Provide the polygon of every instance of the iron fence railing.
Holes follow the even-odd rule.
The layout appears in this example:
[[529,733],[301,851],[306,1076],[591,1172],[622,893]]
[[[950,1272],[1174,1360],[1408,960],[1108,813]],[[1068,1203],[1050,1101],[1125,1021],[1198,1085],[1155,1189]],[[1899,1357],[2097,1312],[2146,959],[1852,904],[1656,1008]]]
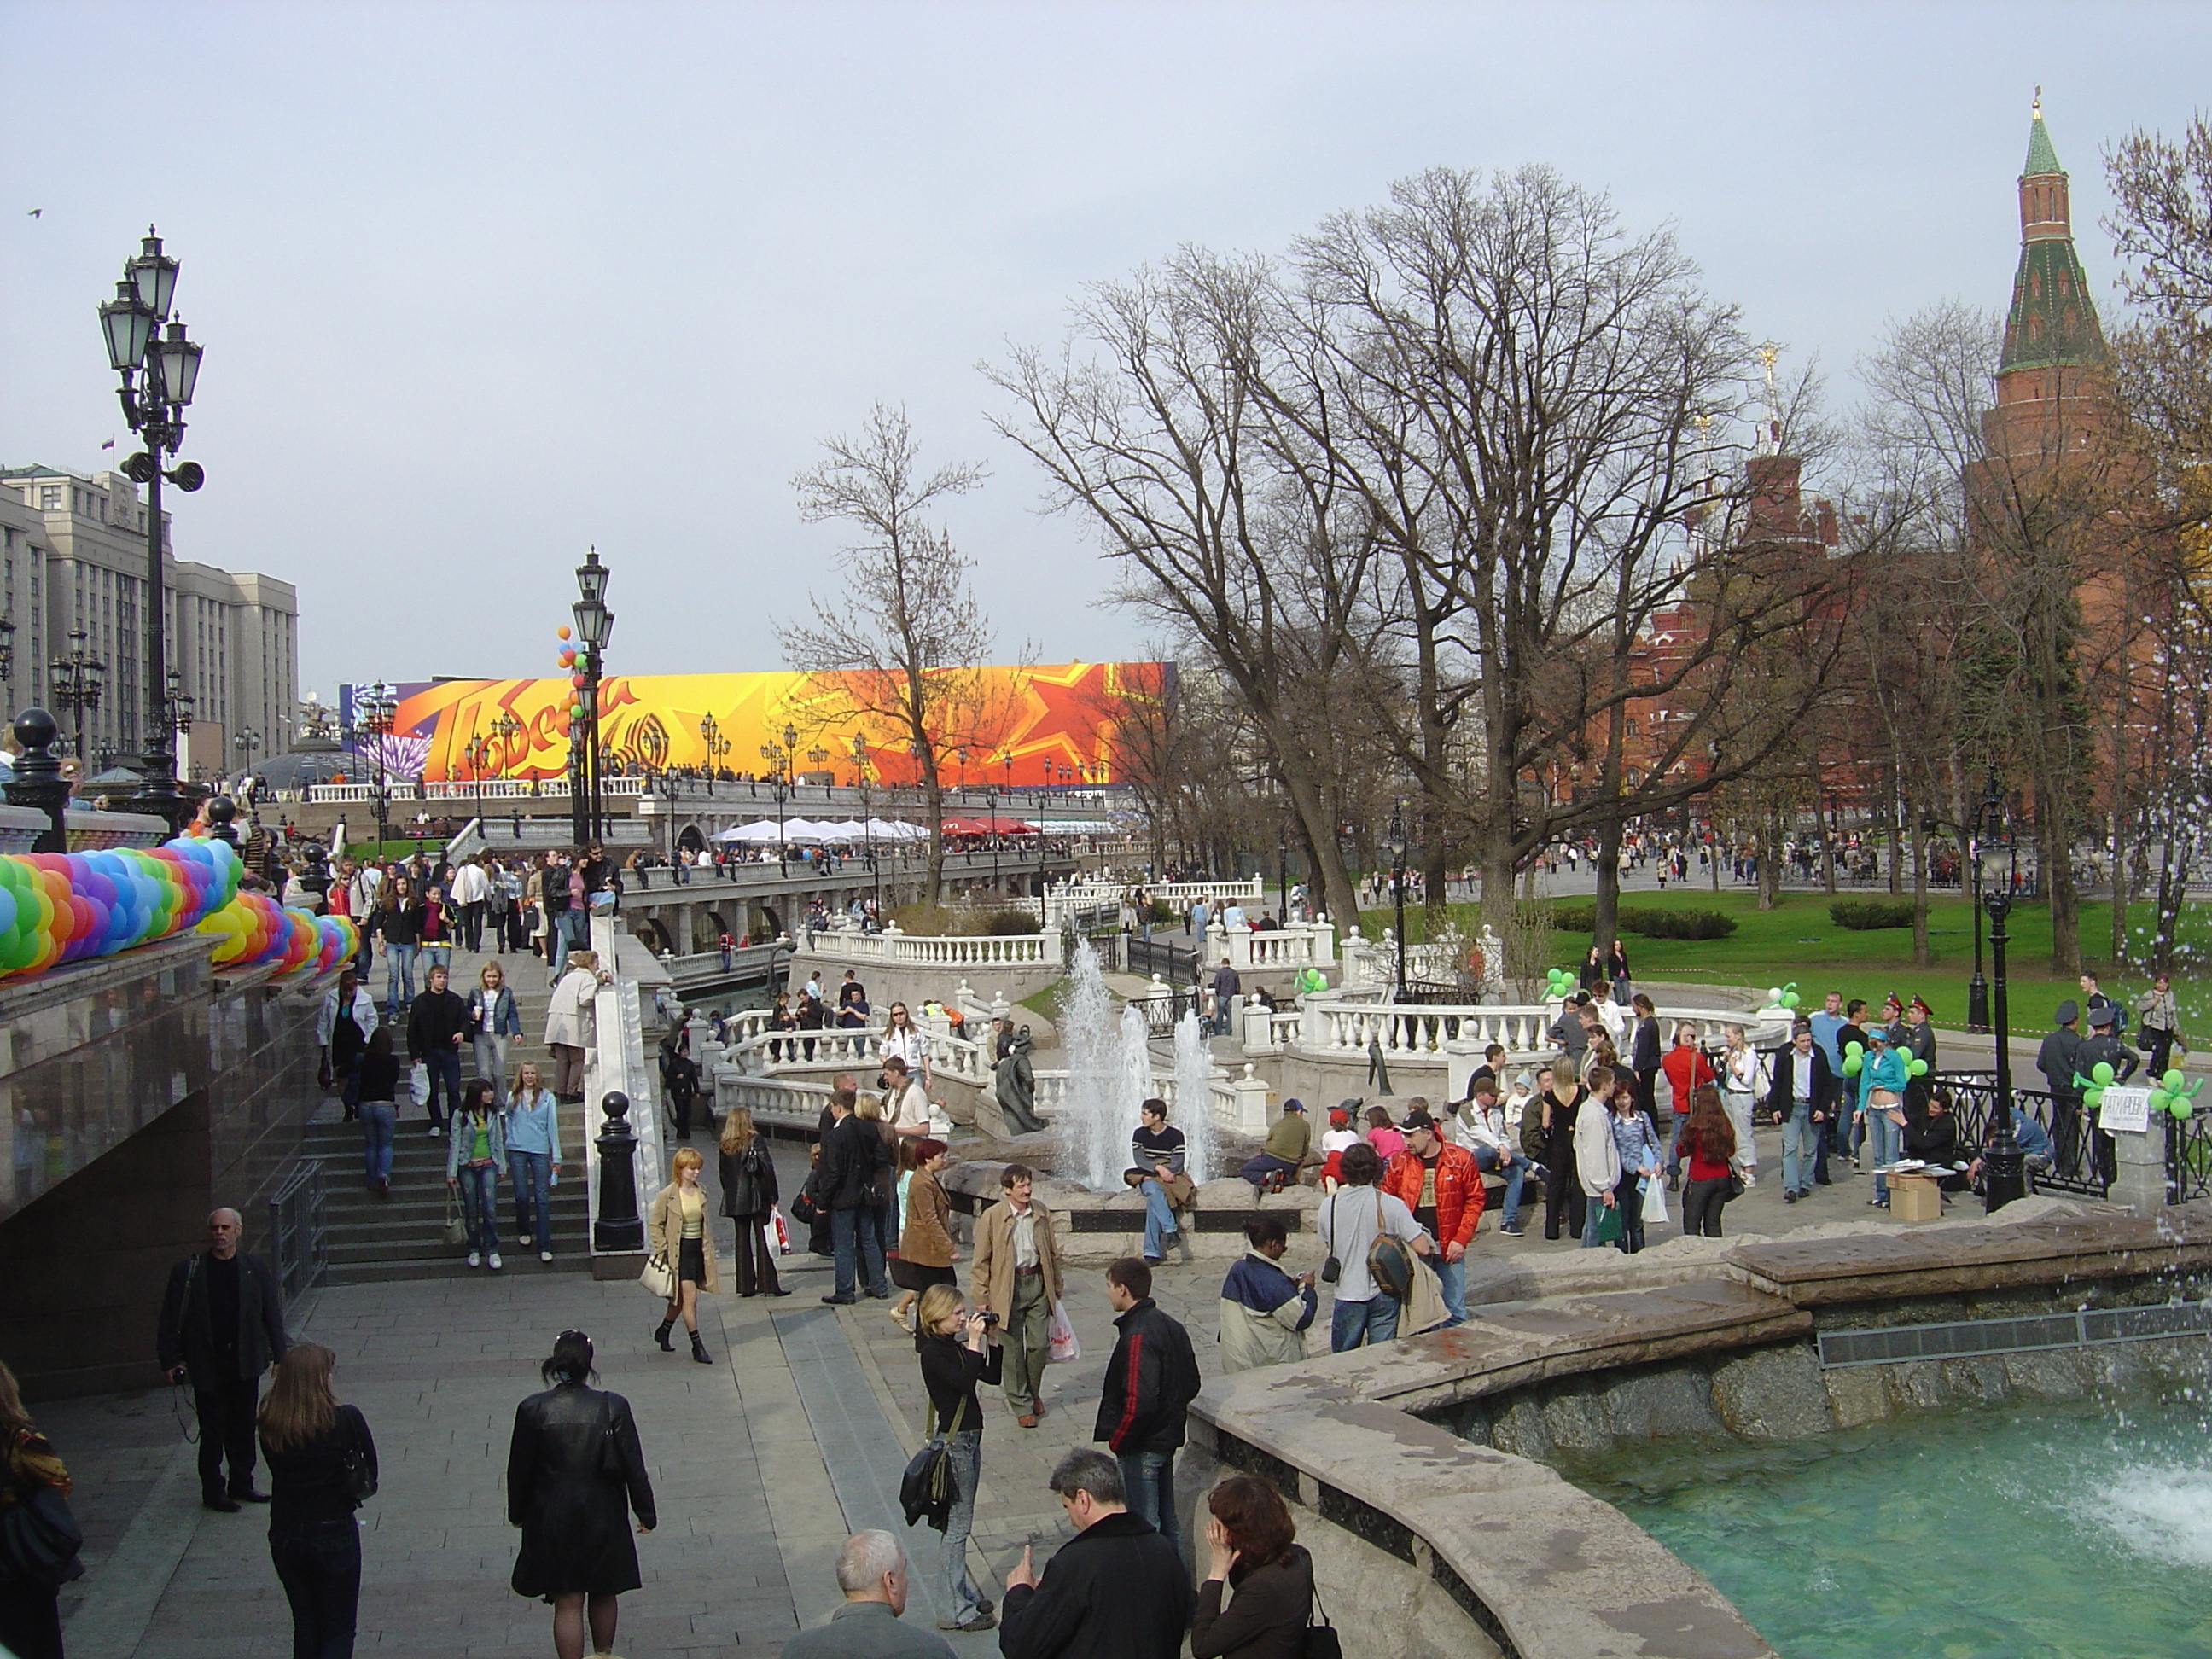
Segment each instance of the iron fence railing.
[[1170,985],[1188,986],[1198,978],[1199,952],[1194,949],[1180,948],[1164,941],[1148,940],[1134,935],[1125,936],[1127,972],[1157,975]]
[[2166,1201],[2170,1204],[2187,1203],[2212,1195],[2212,1115],[2195,1111],[2186,1119],[2166,1118]]
[[[2094,1115],[2075,1098],[2055,1099],[2047,1091],[2014,1089],[2013,1099],[2019,1110],[2049,1133],[2054,1148],[2050,1169],[2032,1170],[2033,1185],[2039,1189],[2062,1191],[2103,1198],[2107,1193],[2116,1173],[2116,1160],[2110,1139],[2098,1128]],[[1948,1088],[1959,1121],[1958,1141],[1962,1156],[1974,1157],[1986,1139],[1996,1092],[1995,1075],[1986,1071],[1933,1073],[1930,1081]]]
[[1137,1008],[1145,1019],[1149,1038],[1169,1039],[1185,1014],[1199,1008],[1197,994],[1190,988],[1179,987],[1164,994],[1131,999],[1128,1006]]
[[303,1158],[269,1200],[265,1248],[288,1309],[321,1279],[327,1261],[323,1165],[319,1158]]

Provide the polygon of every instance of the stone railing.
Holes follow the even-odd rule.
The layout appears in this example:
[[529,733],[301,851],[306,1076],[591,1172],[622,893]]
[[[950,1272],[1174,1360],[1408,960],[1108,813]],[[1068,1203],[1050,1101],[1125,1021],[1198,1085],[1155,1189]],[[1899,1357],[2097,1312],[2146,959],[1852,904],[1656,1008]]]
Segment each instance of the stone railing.
[[1295,923],[1262,932],[1246,927],[1230,930],[1215,922],[1209,924],[1204,963],[1210,966],[1224,962],[1241,972],[1295,972],[1309,966],[1331,971],[1338,966],[1333,923]]
[[[882,1031],[873,1028],[831,1028],[809,1032],[758,1029],[741,1034],[728,1028],[723,1053],[728,1063],[748,1075],[770,1076],[848,1071],[862,1075],[863,1086],[871,1085],[876,1074]],[[985,1088],[993,1079],[986,1046],[945,1033],[932,1032],[928,1035],[930,1075]]]
[[1061,938],[1057,932],[1030,935],[938,936],[906,934],[893,926],[874,934],[848,927],[816,932],[809,940],[811,950],[856,963],[878,962],[891,965],[930,969],[1012,967],[1056,968],[1062,966]]
[[[1549,1034],[1562,1005],[1510,1006],[1487,1005],[1449,1006],[1395,1004],[1316,996],[1303,1007],[1291,1045],[1309,1051],[1344,1054],[1368,1053],[1378,1042],[1386,1056],[1439,1054],[1449,1045],[1478,1053],[1494,1042],[1514,1055],[1552,1053],[1559,1047]],[[1720,1043],[1729,1024],[1742,1024],[1753,1047],[1771,1048],[1787,1039],[1786,1022],[1730,1010],[1668,1007],[1657,1011],[1662,1030],[1686,1022],[1696,1028],[1700,1043]]]
[[1199,900],[1256,903],[1266,896],[1262,879],[1256,876],[1246,879],[1216,882],[1156,884],[1136,883],[1151,898],[1181,908]]

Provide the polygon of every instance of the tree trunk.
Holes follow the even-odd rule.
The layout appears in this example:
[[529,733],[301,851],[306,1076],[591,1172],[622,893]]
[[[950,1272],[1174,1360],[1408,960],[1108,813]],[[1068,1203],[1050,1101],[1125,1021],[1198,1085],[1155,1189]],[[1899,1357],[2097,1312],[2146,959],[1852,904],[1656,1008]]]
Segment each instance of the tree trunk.
[[1781,853],[1783,839],[1778,814],[1771,807],[1762,817],[1758,844],[1757,908],[1762,912],[1773,909],[1778,901],[1781,882]]
[[1912,961],[1917,967],[1926,968],[1934,965],[1929,935],[1929,890],[1928,872],[1929,840],[1924,826],[1923,815],[1908,805],[1913,840],[1914,859],[1912,947]]
[[2071,834],[2063,796],[2068,781],[2056,778],[2048,783],[2041,777],[2037,780],[2039,852],[2051,916],[2052,933],[2051,968],[2061,977],[2074,977],[2081,972],[2079,896],[2071,861]]
[[2125,775],[2118,761],[2120,735],[2115,734],[2116,757],[2114,769],[2114,800],[2112,816],[2111,899],[2111,958],[2113,972],[2121,972],[2128,963],[2127,927],[2130,887],[2124,843],[2125,820],[2121,780]]
[[1624,826],[1619,816],[1607,816],[1598,826],[1598,843],[1595,863],[1595,882],[1593,941],[1601,951],[1608,957],[1618,934],[1620,866]]

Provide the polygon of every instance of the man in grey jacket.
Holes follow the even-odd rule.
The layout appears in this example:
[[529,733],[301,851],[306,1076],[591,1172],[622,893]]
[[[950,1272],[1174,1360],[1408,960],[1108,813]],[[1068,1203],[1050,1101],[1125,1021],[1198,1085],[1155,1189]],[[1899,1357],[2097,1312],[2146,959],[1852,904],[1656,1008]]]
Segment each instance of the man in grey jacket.
[[954,1650],[941,1635],[900,1623],[908,1600],[909,1583],[908,1562],[897,1538],[885,1530],[866,1530],[850,1536],[838,1553],[836,1572],[844,1600],[826,1624],[799,1632],[782,1643],[785,1659],[951,1659]]

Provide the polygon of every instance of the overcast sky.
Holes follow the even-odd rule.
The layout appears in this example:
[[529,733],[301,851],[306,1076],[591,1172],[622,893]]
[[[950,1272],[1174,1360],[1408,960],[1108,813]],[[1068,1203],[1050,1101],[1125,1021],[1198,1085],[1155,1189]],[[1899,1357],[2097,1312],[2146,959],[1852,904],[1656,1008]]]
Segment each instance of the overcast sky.
[[149,220],[183,262],[178,308],[208,349],[186,453],[209,471],[203,494],[172,499],[179,556],[280,575],[300,588],[303,682],[546,672],[587,543],[611,566],[617,672],[778,667],[773,622],[824,584],[835,532],[799,524],[788,482],[824,433],[855,426],[874,398],[907,404],[929,457],[988,461],[992,480],[948,513],[1008,652],[1027,640],[1045,660],[1115,657],[1144,643],[1138,621],[1093,605],[1109,574],[1079,523],[1036,516],[1037,475],[990,433],[978,361],[1058,334],[1070,295],[1189,242],[1275,250],[1330,211],[1380,200],[1393,179],[1434,164],[1504,168],[1534,159],[1612,191],[1632,227],[1672,220],[1713,288],[1800,362],[1816,355],[1839,397],[1885,319],[1948,295],[2001,304],[2018,248],[2014,190],[2039,81],[2094,280],[2112,277],[2100,152],[2132,125],[2177,131],[2208,94],[2212,7],[1971,5],[927,4],[97,4],[0,7],[7,87],[0,113],[0,460],[94,470],[119,425],[94,313]]

